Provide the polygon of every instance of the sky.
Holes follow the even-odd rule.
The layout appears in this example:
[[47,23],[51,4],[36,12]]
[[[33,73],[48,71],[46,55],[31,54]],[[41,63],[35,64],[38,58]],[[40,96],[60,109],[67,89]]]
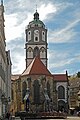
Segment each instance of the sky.
[[5,12],[4,11],[5,25],[5,30],[6,42],[7,50],[10,50],[12,65],[12,73],[15,74],[21,74],[24,70],[26,68],[25,65],[25,60],[26,56],[25,49],[25,44],[26,40],[25,29],[29,22],[33,20],[33,15],[36,11],[36,4],[37,6],[37,12],[38,10],[40,20],[43,21],[48,31],[47,37],[48,41],[48,67],[49,71],[53,74],[65,73],[67,69],[67,71],[69,75],[72,75],[80,71],[80,0],[34,0],[3,0]]

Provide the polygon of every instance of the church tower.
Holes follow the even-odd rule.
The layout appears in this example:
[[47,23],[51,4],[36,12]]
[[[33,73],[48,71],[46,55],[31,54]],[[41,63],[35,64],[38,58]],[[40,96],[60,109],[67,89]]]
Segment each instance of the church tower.
[[44,23],[40,20],[39,19],[39,13],[37,11],[37,9],[35,13],[34,12],[34,17],[33,21],[29,22],[29,23],[25,31],[26,33],[26,42],[25,46],[26,52],[26,69],[29,64],[30,64],[34,57],[38,56],[38,58],[39,56],[41,60],[46,67],[47,67],[47,29],[45,27]]

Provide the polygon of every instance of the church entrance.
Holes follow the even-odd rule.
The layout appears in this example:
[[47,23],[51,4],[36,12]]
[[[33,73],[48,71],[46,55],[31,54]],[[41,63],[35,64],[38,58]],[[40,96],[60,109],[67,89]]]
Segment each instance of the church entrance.
[[62,112],[63,111],[65,111],[66,107],[66,105],[64,101],[63,100],[59,100],[61,101],[58,101],[58,110]]

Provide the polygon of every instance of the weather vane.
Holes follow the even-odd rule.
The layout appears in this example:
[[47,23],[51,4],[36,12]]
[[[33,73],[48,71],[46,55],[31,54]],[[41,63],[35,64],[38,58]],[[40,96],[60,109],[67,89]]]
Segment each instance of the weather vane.
[[37,11],[37,3],[36,5],[36,13]]

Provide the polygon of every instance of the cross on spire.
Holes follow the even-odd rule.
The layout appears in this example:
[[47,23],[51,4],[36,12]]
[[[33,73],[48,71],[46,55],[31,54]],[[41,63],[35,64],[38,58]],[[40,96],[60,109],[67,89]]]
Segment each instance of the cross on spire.
[[36,13],[37,11],[37,3],[36,5]]

